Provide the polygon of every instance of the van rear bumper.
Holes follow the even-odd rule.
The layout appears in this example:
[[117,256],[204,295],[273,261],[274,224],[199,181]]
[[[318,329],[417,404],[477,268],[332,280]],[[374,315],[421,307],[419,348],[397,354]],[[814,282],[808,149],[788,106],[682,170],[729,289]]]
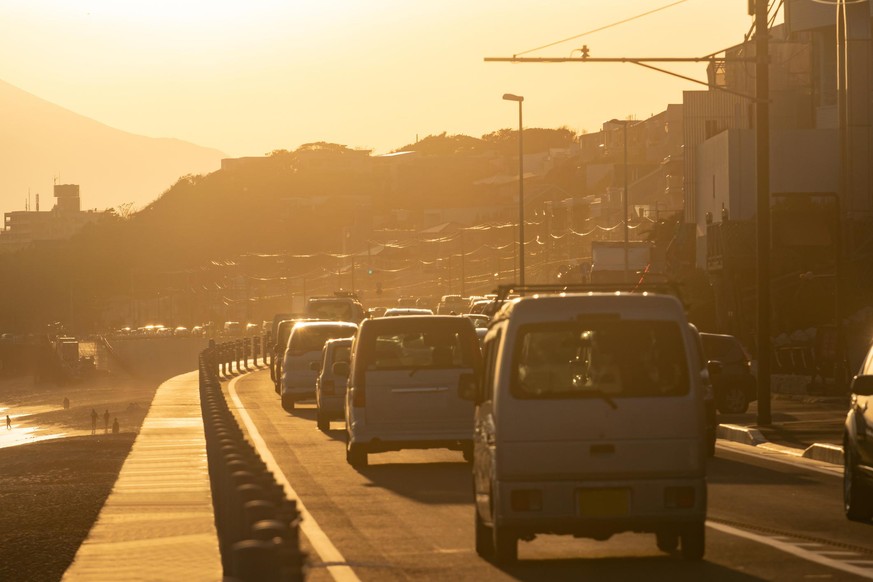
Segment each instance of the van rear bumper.
[[434,449],[441,448],[460,451],[466,448],[472,448],[472,439],[462,440],[463,439],[445,440],[390,440],[375,439],[361,443],[365,446],[368,453],[374,453],[392,451],[397,451],[407,449]]
[[[538,534],[555,534],[602,539],[621,532],[655,532],[680,528],[684,525],[701,522],[706,519],[707,493],[705,478],[694,478],[615,481],[504,482],[497,484],[494,520],[498,526],[512,529],[521,538]],[[693,501],[684,503],[679,507],[673,494],[686,495],[693,490]],[[583,495],[586,499],[603,500],[589,505],[593,513],[585,514]],[[537,507],[524,507],[525,499],[538,496]]]

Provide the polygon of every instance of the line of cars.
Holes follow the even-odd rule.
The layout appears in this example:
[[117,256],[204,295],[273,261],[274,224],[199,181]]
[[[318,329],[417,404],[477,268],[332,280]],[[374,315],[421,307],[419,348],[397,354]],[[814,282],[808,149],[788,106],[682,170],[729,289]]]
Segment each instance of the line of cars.
[[331,420],[345,419],[346,461],[364,471],[372,454],[411,448],[446,448],[458,451],[471,463],[475,496],[475,536],[477,553],[502,564],[516,560],[518,543],[546,533],[605,539],[622,531],[652,532],[660,549],[695,561],[704,555],[706,503],[705,459],[715,451],[715,399],[710,381],[724,367],[706,358],[702,336],[687,320],[681,303],[669,295],[630,293],[539,293],[502,301],[499,309],[480,330],[468,316],[419,314],[365,319],[358,324],[299,318],[279,321],[276,338],[287,348],[272,372],[287,411],[301,398],[316,398],[318,429],[328,430]]

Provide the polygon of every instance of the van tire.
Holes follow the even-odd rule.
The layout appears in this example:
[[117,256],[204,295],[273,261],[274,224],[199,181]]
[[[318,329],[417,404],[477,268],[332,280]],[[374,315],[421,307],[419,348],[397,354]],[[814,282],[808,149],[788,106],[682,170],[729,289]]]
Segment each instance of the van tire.
[[480,557],[488,559],[492,557],[494,553],[494,549],[491,528],[485,525],[484,522],[479,514],[478,509],[474,507],[475,521],[475,546],[476,552]]
[[702,521],[684,526],[680,534],[681,544],[681,555],[684,561],[698,561],[702,559],[705,551],[705,523]]
[[317,412],[317,429],[323,432],[328,432],[330,429],[330,422],[321,411],[320,408]]
[[368,453],[363,445],[350,444],[349,439],[346,446],[346,459],[349,464],[356,469],[363,468],[368,466]]
[[295,407],[295,403],[293,399],[291,394],[282,394],[281,399],[282,403],[282,407],[286,412],[293,413]]
[[668,554],[677,551],[679,544],[679,534],[674,530],[669,529],[656,532],[656,543],[659,550]]
[[718,404],[718,411],[724,414],[740,414],[745,413],[748,409],[749,401],[743,387],[737,384],[730,384],[724,388],[724,390],[720,396]]
[[492,527],[492,533],[493,555],[495,563],[501,565],[508,565],[516,562],[518,558],[518,537],[515,532],[505,527],[500,527],[495,524]]
[[858,474],[857,463],[857,454],[848,442],[844,442],[844,466],[843,489],[844,507],[846,518],[852,521],[866,522],[873,518],[873,490],[864,483]]

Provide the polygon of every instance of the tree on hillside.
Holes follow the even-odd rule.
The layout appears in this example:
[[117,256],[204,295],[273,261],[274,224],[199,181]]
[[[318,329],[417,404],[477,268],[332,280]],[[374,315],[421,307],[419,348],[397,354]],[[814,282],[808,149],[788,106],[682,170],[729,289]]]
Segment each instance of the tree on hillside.
[[[523,128],[524,140],[523,146],[525,153],[535,153],[547,151],[553,148],[568,148],[577,141],[577,134],[566,127],[556,129],[534,128]],[[482,136],[483,141],[494,146],[502,155],[510,155],[517,151],[518,143],[517,139],[518,130],[502,129]]]
[[393,151],[398,152],[403,152],[414,151],[430,155],[467,155],[484,151],[486,145],[482,140],[461,134],[448,136],[446,132],[436,135],[430,135],[419,141],[413,144],[409,144]]

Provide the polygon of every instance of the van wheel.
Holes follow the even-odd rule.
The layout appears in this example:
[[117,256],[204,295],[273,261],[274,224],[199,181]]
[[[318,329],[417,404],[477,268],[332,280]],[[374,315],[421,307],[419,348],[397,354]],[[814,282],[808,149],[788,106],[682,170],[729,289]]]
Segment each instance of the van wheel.
[[330,421],[324,416],[320,410],[317,413],[317,429],[323,432],[326,432],[330,430]]
[[359,444],[357,445],[350,443],[350,439],[348,439],[346,449],[346,459],[349,464],[356,469],[366,467],[368,466],[368,454],[364,446]]
[[681,554],[683,559],[687,561],[698,561],[703,558],[705,547],[705,523],[702,521],[684,526],[680,534],[681,542]]
[[295,407],[295,403],[293,399],[291,394],[282,394],[281,401],[282,399],[282,406],[285,411],[293,413]]
[[862,482],[857,472],[857,454],[847,442],[844,446],[844,466],[843,489],[845,515],[849,520],[865,522],[873,518],[873,491]]
[[673,530],[665,530],[656,532],[656,543],[659,550],[666,553],[672,553],[676,551],[679,545],[679,536],[677,532]]
[[476,552],[480,557],[489,558],[493,556],[494,550],[491,528],[485,525],[479,514],[478,509],[474,507],[475,521],[475,544]]
[[734,384],[726,386],[719,400],[718,408],[721,413],[728,414],[738,414],[745,413],[748,408],[748,399],[744,390],[741,386]]
[[494,553],[493,557],[495,562],[500,565],[504,565],[511,564],[517,561],[517,556],[518,538],[515,532],[505,527],[500,527],[495,524],[492,528],[492,540]]

